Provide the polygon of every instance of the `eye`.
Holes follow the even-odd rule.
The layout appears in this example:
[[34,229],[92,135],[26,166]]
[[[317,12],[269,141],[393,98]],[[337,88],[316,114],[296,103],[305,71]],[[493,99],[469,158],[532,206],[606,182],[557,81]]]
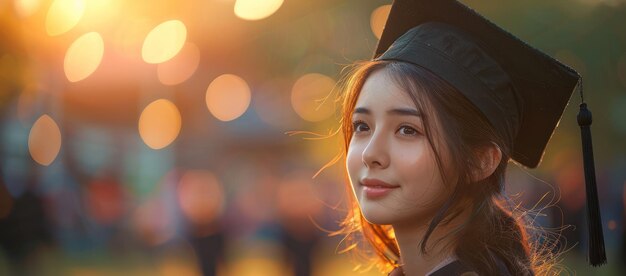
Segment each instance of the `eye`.
[[414,128],[410,126],[401,126],[398,130],[398,131],[401,135],[410,136],[415,136],[419,134],[419,132]]
[[367,131],[369,130],[369,126],[364,122],[359,120],[354,122],[353,123],[353,132],[360,132]]

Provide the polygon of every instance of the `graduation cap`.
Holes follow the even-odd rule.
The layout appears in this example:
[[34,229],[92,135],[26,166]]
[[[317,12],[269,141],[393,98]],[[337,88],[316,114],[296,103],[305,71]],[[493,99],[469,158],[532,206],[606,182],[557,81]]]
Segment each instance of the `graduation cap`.
[[529,168],[536,168],[541,161],[546,146],[553,133],[574,90],[578,88],[581,100],[578,122],[581,129],[587,197],[587,213],[589,228],[589,262],[595,266],[606,263],[606,257],[597,194],[590,129],[591,113],[584,102],[581,76],[574,70],[527,44],[483,17],[472,9],[455,0],[394,0],[389,16],[374,56],[375,60],[393,60],[411,63],[433,72],[454,87],[474,104],[512,147],[511,158]]

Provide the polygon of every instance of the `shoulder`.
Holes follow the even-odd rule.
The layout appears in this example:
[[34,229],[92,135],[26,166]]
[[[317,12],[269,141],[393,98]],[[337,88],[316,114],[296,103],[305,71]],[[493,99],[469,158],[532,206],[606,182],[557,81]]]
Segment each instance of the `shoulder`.
[[[453,259],[453,260],[440,267],[436,268],[425,276],[452,276],[450,275],[459,276],[479,276],[480,274],[471,266],[465,262],[458,259]],[[512,275],[505,263],[502,259],[498,257],[494,254],[492,254],[496,263],[498,273],[496,275],[503,276],[510,276]],[[396,267],[392,272],[387,275],[389,276],[405,276],[403,272],[401,267]],[[534,274],[532,271],[528,273],[529,276],[533,276]]]
[[[469,266],[458,260],[455,260],[444,266],[428,274],[427,276],[448,276],[452,275],[459,276],[480,276],[477,272]],[[506,266],[501,260],[498,259],[496,260],[499,272],[498,275],[505,276],[509,276],[511,275]],[[389,276],[404,276],[401,267],[396,267],[392,272],[387,275]]]
[[429,274],[429,276],[437,276],[450,275],[473,276],[478,276],[478,274],[470,267],[466,265],[462,262],[459,260],[455,260],[447,265]]
[[[455,260],[455,261],[437,270],[432,272],[429,276],[444,276],[449,275],[470,276],[478,276],[479,274],[472,268],[459,260]],[[498,268],[498,275],[507,276],[511,275],[508,269],[503,261],[496,257],[496,264]]]

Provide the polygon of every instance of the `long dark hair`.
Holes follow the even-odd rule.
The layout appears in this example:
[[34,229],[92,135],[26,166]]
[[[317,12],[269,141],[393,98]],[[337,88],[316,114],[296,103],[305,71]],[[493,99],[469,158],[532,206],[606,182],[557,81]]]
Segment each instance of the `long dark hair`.
[[[443,182],[450,190],[449,195],[431,221],[421,243],[422,252],[427,253],[426,243],[437,226],[456,218],[460,213],[460,202],[469,202],[472,214],[445,237],[447,241],[453,241],[453,251],[459,259],[481,275],[498,275],[498,260],[504,263],[512,275],[551,274],[552,262],[550,258],[543,257],[538,245],[529,239],[526,228],[527,222],[503,196],[502,189],[511,148],[489,123],[482,113],[458,91],[440,78],[424,68],[399,61],[369,61],[355,66],[343,81],[341,130],[344,136],[344,157],[347,152],[353,133],[351,119],[355,104],[365,81],[374,71],[383,70],[410,96],[415,105],[422,113],[426,136],[433,150],[438,167],[443,171],[442,152],[454,156],[445,167],[454,171],[456,176],[454,181],[442,173]],[[361,248],[359,241],[354,235],[361,235],[368,243],[366,247],[375,253],[377,264],[387,271],[396,266],[400,256],[393,231],[390,226],[371,224],[365,220],[353,195],[350,191],[350,208],[341,225],[342,229],[334,233],[346,235],[346,251]],[[481,167],[476,152],[478,148],[495,145],[500,148],[503,156],[494,173],[485,179],[472,182],[472,173]],[[433,128],[436,122],[441,126],[438,130],[444,139],[436,142],[433,138]]]

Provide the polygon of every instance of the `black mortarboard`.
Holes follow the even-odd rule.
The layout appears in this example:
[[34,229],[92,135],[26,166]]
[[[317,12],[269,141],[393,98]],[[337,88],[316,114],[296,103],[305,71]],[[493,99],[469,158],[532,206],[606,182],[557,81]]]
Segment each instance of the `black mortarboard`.
[[[378,44],[374,58],[378,60],[396,60],[410,63],[423,67],[439,76],[457,89],[475,105],[512,147],[511,157],[520,164],[532,168],[538,167],[546,146],[555,129],[574,90],[578,87],[582,99],[582,79],[576,71],[527,44],[483,17],[468,7],[454,0],[394,0],[392,7],[381,38]],[[601,222],[597,196],[590,129],[591,116],[583,99],[578,117],[583,142],[590,242],[589,261],[595,266],[606,262]]]

